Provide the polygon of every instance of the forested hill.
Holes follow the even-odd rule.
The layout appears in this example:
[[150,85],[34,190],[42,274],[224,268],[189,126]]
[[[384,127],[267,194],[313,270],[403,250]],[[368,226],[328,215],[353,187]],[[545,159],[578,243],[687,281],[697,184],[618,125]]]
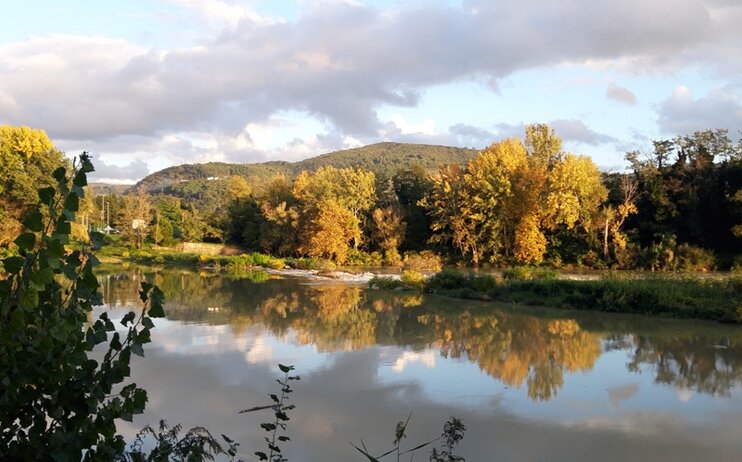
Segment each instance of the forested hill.
[[266,180],[277,175],[283,175],[291,179],[303,170],[312,171],[324,166],[363,168],[383,176],[392,176],[397,170],[417,163],[427,169],[433,171],[443,164],[464,163],[477,155],[477,150],[466,148],[430,145],[384,142],[362,147],[338,151],[295,162],[274,161],[250,164],[209,163],[199,164],[187,164],[171,167],[149,175],[132,187],[132,192],[160,193],[177,183],[214,178],[221,178],[238,175],[255,180]]

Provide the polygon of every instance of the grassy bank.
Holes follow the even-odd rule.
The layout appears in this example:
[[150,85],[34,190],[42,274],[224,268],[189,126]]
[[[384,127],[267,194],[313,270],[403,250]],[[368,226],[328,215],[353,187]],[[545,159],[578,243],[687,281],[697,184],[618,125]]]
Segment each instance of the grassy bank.
[[[723,322],[742,322],[742,279],[739,275],[722,278],[704,278],[688,276],[612,276],[599,280],[557,280],[554,272],[535,270],[516,269],[504,272],[502,277],[490,275],[480,275],[448,270],[440,272],[421,283],[422,291],[460,298],[489,301],[494,300],[514,303],[562,308],[622,313],[632,313],[682,318],[708,319]],[[381,288],[416,287],[401,281],[384,281],[378,278],[371,281],[370,285]]]
[[326,260],[311,258],[279,258],[256,252],[235,254],[234,248],[229,248],[229,255],[220,254],[220,247],[225,247],[215,244],[202,244],[209,251],[195,252],[186,249],[179,249],[153,246],[147,243],[142,249],[135,249],[123,244],[118,236],[107,236],[105,245],[95,254],[101,261],[109,263],[121,263],[125,262],[149,266],[156,266],[177,267],[195,269],[207,269],[240,272],[254,268],[263,268],[280,269],[287,268],[319,270],[335,269],[334,263]]

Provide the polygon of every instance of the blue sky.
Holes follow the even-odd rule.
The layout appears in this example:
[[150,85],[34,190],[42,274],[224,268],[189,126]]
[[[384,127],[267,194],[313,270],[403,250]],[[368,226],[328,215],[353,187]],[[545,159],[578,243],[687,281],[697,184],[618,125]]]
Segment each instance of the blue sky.
[[652,140],[709,128],[727,128],[736,138],[742,125],[742,3],[737,0],[502,0],[418,1],[304,0],[138,0],[123,2],[29,0],[6,4],[0,23],[0,122],[42,128],[71,156],[85,150],[94,153],[98,180],[133,182],[156,170],[175,164],[213,161],[250,162],[279,159],[293,161],[339,149],[383,141],[395,141],[482,147],[506,136],[521,136],[525,123],[550,123],[564,140],[567,151],[590,155],[603,170],[622,169],[626,150],[648,151]]

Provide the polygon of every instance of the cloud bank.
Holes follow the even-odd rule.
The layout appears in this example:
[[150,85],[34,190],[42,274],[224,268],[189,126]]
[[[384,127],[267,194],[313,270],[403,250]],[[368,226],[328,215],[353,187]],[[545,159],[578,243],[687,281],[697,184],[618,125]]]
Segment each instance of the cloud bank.
[[[399,7],[377,8],[354,2],[306,2],[300,15],[292,22],[265,18],[236,3],[177,0],[178,4],[204,20],[201,35],[194,45],[164,50],[146,48],[121,39],[72,35],[40,35],[0,47],[0,121],[46,128],[54,139],[65,140],[66,146],[82,145],[100,148],[133,138],[141,149],[128,149],[134,161],[157,155],[174,162],[210,160],[257,161],[286,155],[294,159],[332,149],[394,137],[475,145],[491,135],[496,126],[474,127],[463,122],[438,131],[405,129],[399,121],[380,120],[380,107],[416,108],[428,87],[464,81],[481,81],[490,86],[520,70],[539,69],[569,63],[581,66],[607,66],[633,73],[662,72],[691,65],[704,66],[720,79],[736,79],[742,72],[740,23],[742,7],[738,2],[718,0],[628,0],[614,3],[590,0],[519,1],[465,0],[458,5],[421,2]],[[739,120],[739,101],[720,91],[693,101],[677,92],[660,107],[659,125],[668,131],[716,124],[721,117],[711,109],[718,104],[733,117],[725,125]],[[286,142],[282,147],[260,148],[251,133],[286,110],[316,118],[325,128],[321,135]],[[562,135],[589,144],[612,142],[612,138],[595,133],[581,120],[561,120]],[[636,95],[614,83],[606,89],[605,97],[630,105],[636,104]]]

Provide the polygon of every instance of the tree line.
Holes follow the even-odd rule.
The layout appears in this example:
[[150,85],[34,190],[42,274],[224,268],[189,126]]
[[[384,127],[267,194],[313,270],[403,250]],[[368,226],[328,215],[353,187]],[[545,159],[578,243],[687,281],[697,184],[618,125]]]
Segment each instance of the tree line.
[[[560,138],[545,124],[528,125],[523,139],[513,138],[495,142],[466,163],[441,165],[435,173],[417,164],[403,165],[393,174],[377,174],[365,169],[327,165],[289,177],[280,175],[258,182],[236,175],[178,183],[169,189],[183,189],[180,194],[134,192],[123,195],[85,196],[74,229],[82,240],[87,229],[109,226],[123,234],[123,241],[140,248],[148,243],[171,247],[180,241],[230,242],[249,250],[280,256],[307,256],[340,262],[399,264],[410,252],[433,251],[455,262],[477,265],[537,264],[650,269],[656,270],[729,268],[737,263],[742,235],[742,142],[733,143],[726,130],[709,130],[654,142],[650,153],[631,152],[626,155],[630,170],[618,173],[601,173],[589,157],[564,152]],[[42,130],[5,126],[0,131],[0,191],[0,245],[8,247],[23,215],[34,202],[33,187],[48,182],[55,167],[66,162]]]

